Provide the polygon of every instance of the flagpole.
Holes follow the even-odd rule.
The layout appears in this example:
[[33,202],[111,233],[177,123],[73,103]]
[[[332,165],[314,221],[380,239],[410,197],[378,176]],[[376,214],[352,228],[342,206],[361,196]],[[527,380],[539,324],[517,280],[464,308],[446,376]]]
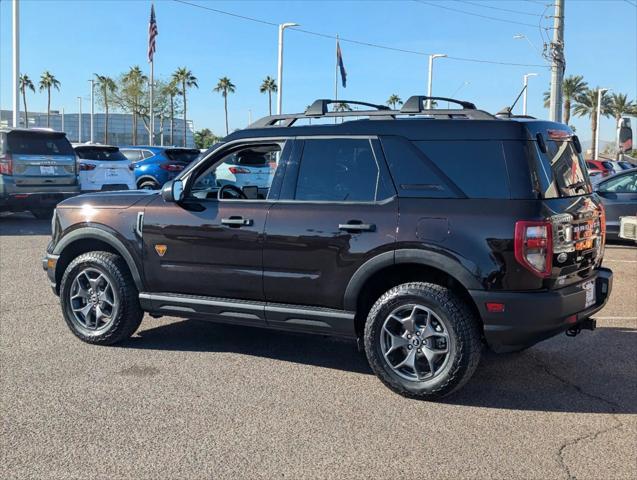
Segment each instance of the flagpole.
[[[338,99],[338,77],[339,63],[338,58],[339,40],[339,36],[340,35],[336,34],[336,38],[335,59],[335,95],[334,100],[337,101]],[[335,124],[337,123],[337,119],[335,116],[334,120]],[[333,106],[336,107],[336,104]]]
[[149,113],[150,117],[149,122],[149,146],[153,146],[154,134],[154,97],[154,58],[150,62],[150,83],[149,96],[150,104]]

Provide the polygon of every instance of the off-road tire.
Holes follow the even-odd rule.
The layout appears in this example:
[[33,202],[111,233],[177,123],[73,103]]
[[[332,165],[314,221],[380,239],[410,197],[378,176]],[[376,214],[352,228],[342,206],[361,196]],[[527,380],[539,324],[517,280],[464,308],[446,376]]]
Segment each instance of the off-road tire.
[[[479,323],[465,302],[450,290],[437,284],[416,282],[399,285],[389,290],[376,301],[369,312],[364,329],[364,343],[366,355],[373,371],[386,386],[405,397],[427,400],[434,400],[448,395],[462,387],[469,379],[476,369],[480,359],[482,347]],[[445,322],[454,345],[446,364],[439,374],[430,379],[421,381],[410,381],[398,375],[388,364],[381,351],[380,336],[384,321],[393,310],[406,304],[420,304],[429,308]]]
[[[98,251],[92,251],[83,254],[74,259],[65,270],[61,281],[60,300],[64,317],[68,326],[75,335],[83,341],[92,344],[111,345],[121,342],[133,335],[140,325],[143,315],[139,302],[137,289],[125,262],[120,256],[110,252]],[[117,290],[120,305],[117,313],[108,330],[95,334],[81,330],[73,321],[69,295],[69,291],[73,281],[78,274],[88,266],[107,274],[113,283],[113,288]]]

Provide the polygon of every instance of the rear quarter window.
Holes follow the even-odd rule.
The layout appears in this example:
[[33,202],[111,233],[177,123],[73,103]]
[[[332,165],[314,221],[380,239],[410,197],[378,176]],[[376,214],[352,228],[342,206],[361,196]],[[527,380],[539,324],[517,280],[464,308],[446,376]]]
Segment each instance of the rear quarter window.
[[414,144],[469,198],[498,199],[509,199],[511,195],[505,158],[501,141],[491,140],[465,141],[449,141],[434,140],[430,141],[415,141]]

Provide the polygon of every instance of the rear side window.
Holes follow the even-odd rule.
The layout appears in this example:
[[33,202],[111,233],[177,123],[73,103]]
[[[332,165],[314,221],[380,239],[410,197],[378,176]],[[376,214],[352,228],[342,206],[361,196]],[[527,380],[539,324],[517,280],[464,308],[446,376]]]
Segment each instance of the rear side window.
[[437,141],[418,141],[414,142],[423,153],[454,183],[470,198],[482,198],[499,199],[510,198],[510,192],[505,159],[501,142],[488,140],[480,141]]
[[193,161],[198,158],[200,154],[199,150],[185,150],[187,149],[181,150],[173,149],[171,150],[166,150],[165,153],[168,158],[172,161],[176,161],[180,162],[189,163]]
[[401,197],[422,198],[455,198],[459,196],[448,183],[437,167],[424,156],[422,152],[406,139],[402,137],[387,136],[381,138],[383,151],[396,187]]
[[305,140],[300,163],[296,188],[295,199],[304,201],[371,202],[379,199],[386,198],[381,180],[381,173],[374,154],[371,143],[368,139],[312,139]]
[[42,133],[30,132],[11,132],[7,135],[8,151],[14,154],[37,155],[76,155],[67,138],[63,135],[54,135]]
[[87,159],[101,161],[126,161],[127,157],[120,151],[116,148],[105,148],[93,147],[89,148],[83,147],[81,148],[76,148],[76,153],[80,159]]

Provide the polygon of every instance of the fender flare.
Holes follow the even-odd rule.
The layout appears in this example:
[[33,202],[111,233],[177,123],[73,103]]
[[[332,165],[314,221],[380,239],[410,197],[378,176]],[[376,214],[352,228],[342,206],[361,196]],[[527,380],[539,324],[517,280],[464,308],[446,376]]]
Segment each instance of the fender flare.
[[382,253],[368,260],[354,273],[347,286],[343,302],[345,310],[356,311],[358,297],[366,281],[379,271],[387,267],[398,264],[415,264],[433,267],[446,273],[455,279],[468,290],[482,290],[483,288],[479,281],[469,270],[453,257],[435,251],[415,249],[400,249],[394,251]]
[[117,238],[114,234],[100,228],[87,226],[76,229],[63,237],[56,245],[52,253],[55,255],[61,255],[66,247],[72,243],[79,240],[96,239],[104,242],[108,244],[120,254],[126,263],[130,271],[138,291],[143,291],[143,282],[136,263],[133,257],[122,241]]

